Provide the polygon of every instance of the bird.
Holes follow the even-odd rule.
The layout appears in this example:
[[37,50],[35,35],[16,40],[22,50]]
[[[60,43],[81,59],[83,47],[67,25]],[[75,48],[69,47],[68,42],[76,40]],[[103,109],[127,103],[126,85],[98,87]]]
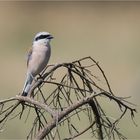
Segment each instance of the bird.
[[51,55],[51,47],[50,42],[53,38],[53,36],[48,32],[40,32],[36,34],[34,38],[32,47],[29,51],[27,57],[27,71],[25,83],[23,88],[22,93],[21,95],[23,96],[27,96],[31,88],[31,85],[36,76],[40,74],[45,68],[47,65]]

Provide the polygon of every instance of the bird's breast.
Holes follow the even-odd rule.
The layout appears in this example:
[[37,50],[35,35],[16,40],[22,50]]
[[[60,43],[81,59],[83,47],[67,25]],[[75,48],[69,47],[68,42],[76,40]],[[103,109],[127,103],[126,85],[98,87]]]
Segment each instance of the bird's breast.
[[51,54],[51,50],[50,47],[42,46],[38,46],[38,47],[36,46],[33,50],[32,54],[28,67],[28,69],[33,76],[35,76],[41,72],[46,66],[49,60]]

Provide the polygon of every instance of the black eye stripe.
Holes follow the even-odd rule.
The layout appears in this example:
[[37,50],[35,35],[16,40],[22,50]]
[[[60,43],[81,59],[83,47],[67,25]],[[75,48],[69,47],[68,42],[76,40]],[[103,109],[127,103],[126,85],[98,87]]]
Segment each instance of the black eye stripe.
[[49,37],[51,36],[49,35],[41,35],[36,38],[35,37],[35,41]]

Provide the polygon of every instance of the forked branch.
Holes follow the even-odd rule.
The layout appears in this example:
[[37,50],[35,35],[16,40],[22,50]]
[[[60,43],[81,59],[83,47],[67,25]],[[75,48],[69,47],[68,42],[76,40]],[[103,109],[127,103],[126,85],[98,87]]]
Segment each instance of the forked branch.
[[[28,97],[23,97],[19,95],[0,101],[0,117],[1,129],[4,127],[7,120],[13,118],[17,119],[17,117],[22,118],[23,113],[27,115],[27,120],[30,116],[30,111],[24,111],[27,110],[33,110],[35,113],[34,118],[32,118],[33,122],[32,128],[27,137],[27,139],[46,139],[50,140],[59,139],[73,139],[80,136],[89,131],[91,131],[94,137],[102,140],[105,139],[126,139],[118,130],[117,125],[122,119],[129,110],[132,120],[136,111],[130,103],[126,101],[126,99],[115,96],[112,91],[108,80],[103,70],[99,64],[93,58],[87,57],[68,63],[64,63],[50,66],[34,81]],[[109,102],[105,102],[107,97],[112,104],[112,102],[117,103],[115,109],[120,108],[120,116],[113,121],[111,119],[106,113],[102,104],[101,99],[106,103],[104,104],[109,104]],[[85,125],[81,125],[82,129],[78,125],[83,124],[82,119],[86,120]],[[65,129],[65,135],[59,130]],[[102,82],[107,83],[102,85]],[[111,112],[108,110],[108,114]],[[15,116],[13,117],[14,112]]]

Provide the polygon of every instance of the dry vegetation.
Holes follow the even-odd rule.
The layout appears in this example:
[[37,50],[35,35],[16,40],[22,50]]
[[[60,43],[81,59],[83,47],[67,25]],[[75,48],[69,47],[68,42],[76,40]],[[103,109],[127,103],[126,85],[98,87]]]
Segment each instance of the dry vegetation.
[[[27,135],[27,139],[43,139],[45,138],[49,140],[56,139],[73,139],[80,136],[89,131],[92,137],[99,139],[124,139],[126,138],[119,130],[117,125],[126,114],[126,112],[129,112],[132,119],[133,120],[135,109],[132,104],[128,102],[125,98],[121,97],[117,97],[114,95],[104,72],[100,66],[99,63],[90,57],[87,57],[74,61],[70,63],[65,63],[53,65],[48,66],[44,72],[36,78],[29,93],[29,96],[25,97],[18,95],[14,97],[0,101],[0,116],[1,132],[8,120],[13,119],[17,119],[21,118],[26,115],[27,116],[26,121],[30,115],[32,111],[35,111],[34,122],[30,131]],[[105,111],[105,109],[102,101],[105,101],[105,104],[109,104],[111,102],[115,103],[114,108],[117,112],[118,108],[120,113],[118,117],[119,118],[111,119],[112,112],[110,112],[110,108]],[[67,128],[65,130],[67,136],[64,137],[64,134],[60,131],[61,127]],[[83,125],[83,116],[87,123]]]

